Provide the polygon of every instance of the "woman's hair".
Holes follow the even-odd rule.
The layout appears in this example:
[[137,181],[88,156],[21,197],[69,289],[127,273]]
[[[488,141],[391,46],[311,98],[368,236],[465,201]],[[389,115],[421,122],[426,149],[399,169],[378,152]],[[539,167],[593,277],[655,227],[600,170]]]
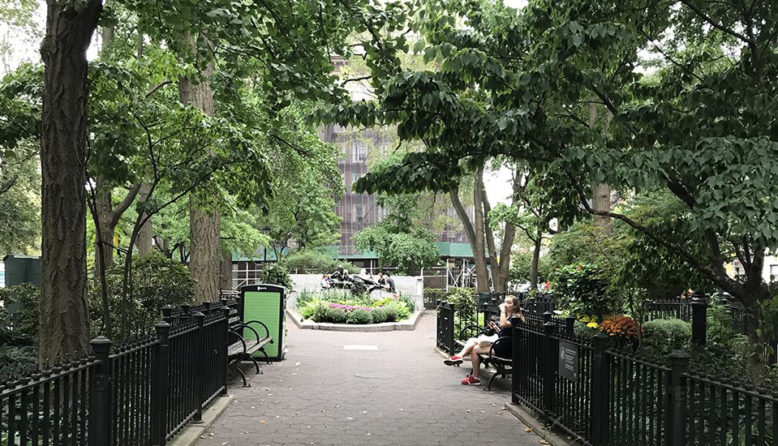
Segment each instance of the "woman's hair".
[[506,304],[509,299],[512,300],[512,309],[511,313],[514,314],[520,314],[521,310],[520,303],[518,299],[515,295],[506,295],[505,300]]

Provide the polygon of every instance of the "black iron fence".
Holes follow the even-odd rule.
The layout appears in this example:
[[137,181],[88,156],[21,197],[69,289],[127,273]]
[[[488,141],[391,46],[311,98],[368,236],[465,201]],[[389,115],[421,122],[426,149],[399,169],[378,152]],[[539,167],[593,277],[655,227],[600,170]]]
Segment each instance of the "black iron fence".
[[0,386],[0,444],[10,446],[35,446],[39,445],[140,446],[163,445],[188,423],[201,419],[203,409],[227,389],[227,352],[229,331],[228,322],[230,308],[224,305],[235,303],[226,300],[191,308],[165,309],[165,321],[157,325],[155,334],[114,347],[110,340],[100,337],[91,342],[92,354],[79,360],[62,364]]
[[600,335],[589,341],[569,336],[565,328],[549,319],[541,328],[536,324],[519,324],[514,330],[512,390],[512,400],[536,412],[550,426],[569,435],[577,444],[594,445],[714,445],[773,446],[778,444],[775,428],[778,424],[778,398],[775,393],[731,380],[724,380],[690,371],[688,353],[677,351],[671,354],[669,367],[631,353],[610,349],[608,337]]

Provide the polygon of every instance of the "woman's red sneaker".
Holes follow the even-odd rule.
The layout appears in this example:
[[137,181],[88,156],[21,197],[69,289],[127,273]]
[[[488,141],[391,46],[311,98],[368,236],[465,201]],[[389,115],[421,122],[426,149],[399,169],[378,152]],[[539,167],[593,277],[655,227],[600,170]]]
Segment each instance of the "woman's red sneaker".
[[481,384],[481,382],[479,379],[472,376],[469,376],[464,379],[461,382],[462,385],[473,385],[477,386]]
[[449,366],[458,365],[462,363],[463,362],[463,358],[459,356],[452,356],[448,359],[444,360],[444,364],[448,365]]

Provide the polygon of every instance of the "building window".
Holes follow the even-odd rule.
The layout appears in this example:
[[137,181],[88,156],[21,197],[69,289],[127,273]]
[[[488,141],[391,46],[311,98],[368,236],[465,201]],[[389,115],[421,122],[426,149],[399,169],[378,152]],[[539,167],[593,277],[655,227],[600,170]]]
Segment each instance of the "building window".
[[364,140],[358,139],[354,139],[352,146],[352,162],[357,163],[364,162],[367,157],[367,148]]

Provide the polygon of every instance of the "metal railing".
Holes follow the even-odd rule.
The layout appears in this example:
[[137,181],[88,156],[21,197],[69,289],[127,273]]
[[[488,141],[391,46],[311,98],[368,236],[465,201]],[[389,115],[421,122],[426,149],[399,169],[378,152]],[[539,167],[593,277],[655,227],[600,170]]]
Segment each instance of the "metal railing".
[[520,324],[514,328],[512,391],[512,402],[528,407],[542,417],[547,425],[570,436],[575,444],[594,445],[656,445],[771,446],[778,443],[775,429],[778,424],[778,397],[774,390],[760,389],[732,379],[716,378],[690,370],[690,356],[681,350],[671,353],[669,367],[630,352],[610,349],[608,337],[600,334],[590,341],[570,336],[566,329],[548,318],[541,328],[535,323]]
[[200,421],[204,408],[227,389],[227,350],[229,338],[228,318],[231,310],[224,299],[221,303],[209,303],[192,308],[166,309],[165,321],[156,325],[156,333],[115,347],[110,340],[100,337],[91,342],[92,354],[79,360],[65,363],[0,386],[0,444],[11,446],[61,445],[118,446],[140,446],[163,445],[191,421]]

